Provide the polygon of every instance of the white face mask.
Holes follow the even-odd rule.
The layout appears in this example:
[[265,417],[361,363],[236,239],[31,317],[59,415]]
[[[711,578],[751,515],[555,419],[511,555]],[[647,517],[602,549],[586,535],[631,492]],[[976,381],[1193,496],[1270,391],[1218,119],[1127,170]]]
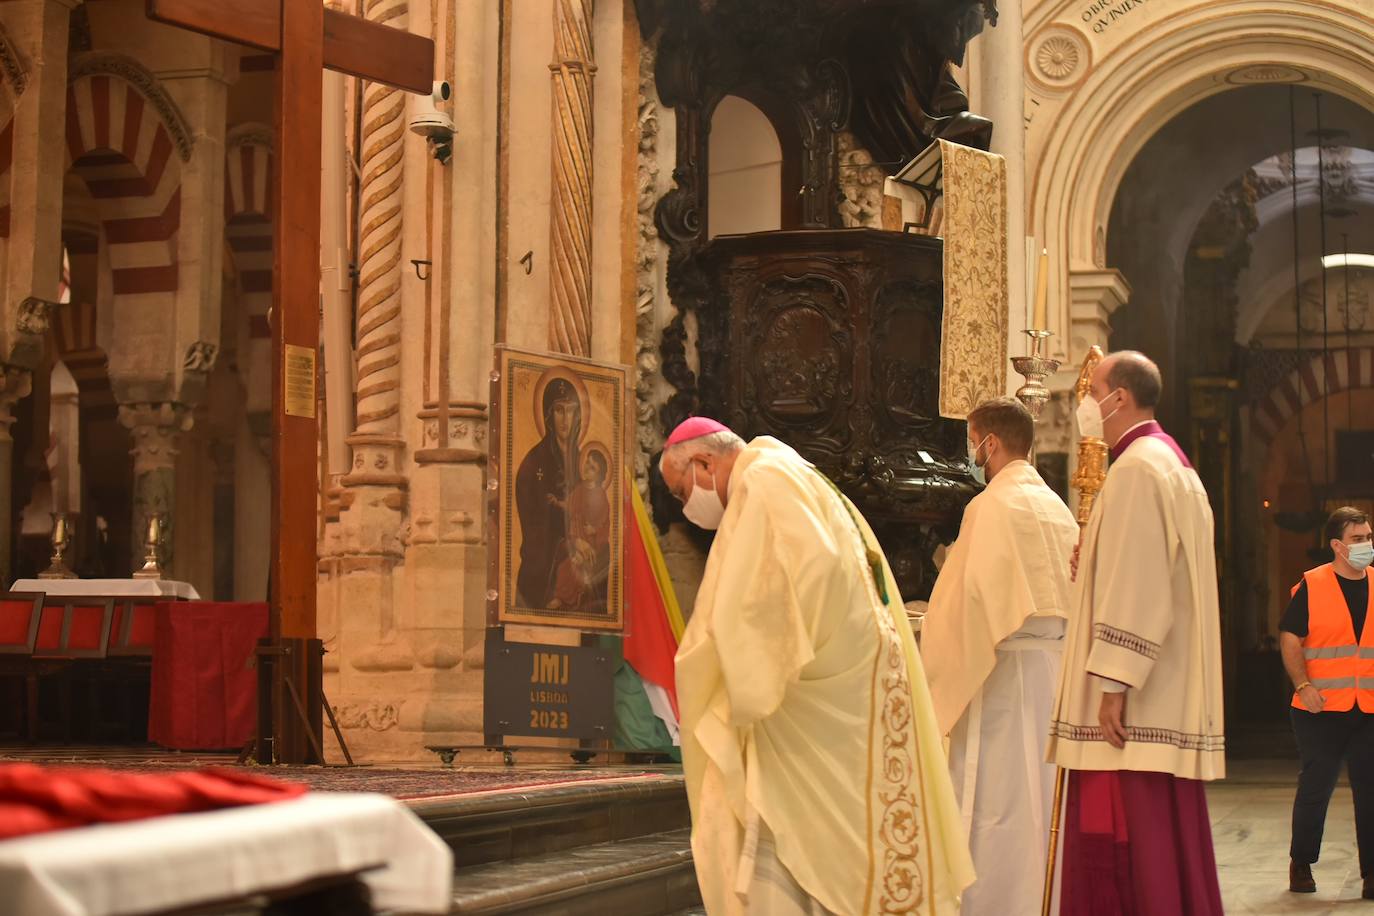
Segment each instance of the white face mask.
[[970,440],[968,457],[971,475],[980,484],[986,484],[986,473],[985,469],[987,458],[981,465],[978,461],[977,456],[990,439],[990,433],[975,446]]
[[[1081,438],[1104,439],[1104,423],[1120,409],[1120,405],[1104,416],[1101,411],[1101,404],[1090,394],[1086,394],[1080,402],[1076,410],[1076,420]],[[1115,389],[1107,395],[1109,397],[1119,389]]]
[[1346,562],[1357,571],[1362,571],[1369,567],[1374,560],[1374,543],[1366,542],[1348,545],[1347,550]]
[[693,475],[693,491],[683,506],[683,513],[689,522],[705,530],[716,530],[721,523],[725,510],[718,493],[714,488],[708,490],[695,481],[696,467],[689,464],[687,471]]

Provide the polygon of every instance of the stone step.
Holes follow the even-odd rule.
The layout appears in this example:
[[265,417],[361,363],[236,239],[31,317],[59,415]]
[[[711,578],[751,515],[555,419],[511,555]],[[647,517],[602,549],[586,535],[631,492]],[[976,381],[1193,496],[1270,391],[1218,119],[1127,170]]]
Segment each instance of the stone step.
[[411,809],[454,850],[456,867],[464,869],[491,863],[512,862],[589,846],[621,842],[689,827],[690,822],[684,783],[680,772],[610,781],[604,780],[568,783],[558,786],[409,802]]
[[561,852],[458,869],[454,878],[454,899],[451,913],[466,916],[496,916],[502,914],[541,916],[665,916],[700,903],[690,847],[690,830],[683,829],[626,840],[573,848]]

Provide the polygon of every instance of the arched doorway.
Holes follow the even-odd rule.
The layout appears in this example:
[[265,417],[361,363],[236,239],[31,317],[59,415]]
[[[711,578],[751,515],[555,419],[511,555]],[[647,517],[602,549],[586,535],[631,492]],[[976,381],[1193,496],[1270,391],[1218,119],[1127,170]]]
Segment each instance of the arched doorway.
[[782,229],[783,151],[776,131],[765,113],[750,102],[737,96],[725,96],[712,113],[709,145],[708,236]]
[[[1366,278],[1354,274],[1350,301],[1336,295],[1335,283],[1348,279],[1322,267],[1323,253],[1374,251],[1374,184],[1365,187],[1364,163],[1374,161],[1374,95],[1369,91],[1368,65],[1350,52],[1374,37],[1374,20],[1356,10],[1308,5],[1266,9],[1250,4],[1163,0],[1150,21],[1108,22],[1091,35],[1034,14],[1028,22],[1028,65],[1037,92],[1028,139],[1029,226],[1051,252],[1052,323],[1067,368],[1075,367],[1089,345],[1146,350],[1160,363],[1167,379],[1162,418],[1193,458],[1212,499],[1216,519],[1229,723],[1282,717],[1286,687],[1274,647],[1277,617],[1315,539],[1309,521],[1333,500],[1357,498],[1334,471],[1338,441],[1374,424],[1374,411],[1335,382],[1362,368],[1360,348],[1374,344],[1374,323],[1350,320]],[[1284,377],[1319,365],[1310,398],[1272,416],[1266,404]],[[1307,438],[1306,452],[1288,453],[1284,447]],[[1320,244],[1324,195],[1326,246]],[[1347,220],[1337,227],[1334,212],[1346,210]]]

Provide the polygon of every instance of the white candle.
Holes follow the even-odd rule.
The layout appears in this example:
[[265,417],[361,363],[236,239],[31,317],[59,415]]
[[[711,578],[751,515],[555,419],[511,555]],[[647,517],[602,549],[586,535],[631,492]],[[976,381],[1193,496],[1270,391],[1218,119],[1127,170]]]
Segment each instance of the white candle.
[[1046,330],[1047,320],[1046,312],[1047,308],[1048,257],[1046,249],[1042,249],[1037,271],[1036,295],[1035,300],[1033,323],[1032,330]]

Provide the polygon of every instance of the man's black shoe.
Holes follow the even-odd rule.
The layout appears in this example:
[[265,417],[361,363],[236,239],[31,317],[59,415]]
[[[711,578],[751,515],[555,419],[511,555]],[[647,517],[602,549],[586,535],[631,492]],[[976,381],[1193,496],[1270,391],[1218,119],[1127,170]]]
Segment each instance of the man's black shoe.
[[[1316,885],[1311,870],[1310,864],[1290,860],[1289,889],[1291,893],[1316,893]],[[1366,880],[1364,888],[1366,897],[1369,897],[1374,888],[1374,883]]]

